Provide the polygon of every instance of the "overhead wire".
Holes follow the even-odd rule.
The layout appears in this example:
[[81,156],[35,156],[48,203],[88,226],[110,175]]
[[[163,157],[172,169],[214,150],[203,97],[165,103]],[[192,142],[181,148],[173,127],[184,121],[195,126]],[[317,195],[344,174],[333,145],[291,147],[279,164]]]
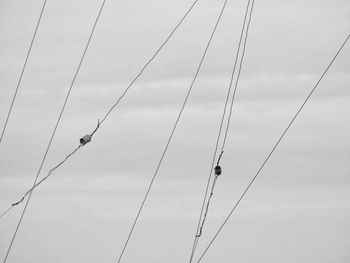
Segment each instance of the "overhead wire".
[[184,110],[193,87],[201,68],[213,38],[216,32],[218,26],[220,22],[228,1],[229,0],[225,0],[210,36],[210,37],[203,53],[195,74],[190,85],[184,100],[183,104],[175,122],[168,140],[162,154],[159,162],[154,173],[145,195],[143,199],[128,235],[118,259],[118,263],[120,263],[131,237],[136,225],[144,206],[152,187],[154,182],[162,163],[169,146],[174,134],[181,117]]
[[37,182],[37,183],[24,194],[21,199],[16,202],[10,205],[12,206],[12,207],[17,205],[23,202],[26,196],[27,196],[37,187],[44,181],[59,167],[68,159],[79,150],[82,146],[81,144],[75,148],[72,152],[65,157],[63,161],[62,161],[50,170],[48,174]]
[[11,206],[3,212],[1,213],[0,218],[4,217],[8,212],[10,212],[11,209],[12,211],[13,206]]
[[[106,119],[110,114],[116,107],[125,96],[129,90],[137,80],[142,74],[144,71],[151,63],[169,41],[180,26],[184,21],[189,14],[193,9],[199,0],[195,0],[179,21],[171,31],[169,35],[167,36],[165,40],[151,57],[141,69],[134,79],[133,79],[127,87],[122,94],[112,106],[101,120],[102,121],[98,120],[98,124],[96,128],[90,135],[91,138],[97,131],[100,127],[100,126]],[[13,207],[12,205],[11,207],[1,214],[0,219],[8,213]],[[47,177],[51,176],[56,169],[53,170],[51,169],[48,175],[45,179],[47,179]],[[37,187],[32,187],[26,192],[28,193],[32,191],[33,189]],[[75,151],[73,154],[69,154],[67,157],[71,157],[71,155],[75,154]],[[75,74],[74,81],[76,77],[76,75]]]
[[[197,3],[200,0],[195,0],[190,7],[183,16],[170,33],[165,40],[157,50],[141,69],[141,70],[128,86],[123,93],[113,105],[99,123],[97,127],[90,136],[91,136],[97,131],[100,126],[125,96],[128,91],[148,66],[155,58],[171,38]],[[16,205],[22,202],[27,195],[28,198],[23,211],[15,232],[5,257],[4,263],[6,262],[8,255],[10,251],[16,235],[18,231],[20,223],[21,222],[28,204],[29,200],[34,189],[45,180],[61,165],[79,149],[81,145],[80,144],[76,150],[75,150],[65,158],[63,162],[51,169],[47,176],[37,183],[39,173],[40,173],[43,163],[40,167],[37,176],[31,189],[28,190],[21,200],[15,203],[2,214],[1,214],[0,218],[6,214]],[[94,31],[96,25],[102,11],[105,1],[103,1],[100,11],[94,25],[93,30]],[[77,77],[77,73],[76,73],[71,84],[70,89],[72,88],[74,82],[76,77]],[[91,33],[87,46],[89,45],[92,35]],[[82,59],[79,65],[77,72],[79,71],[82,61]],[[84,51],[83,56],[84,58],[87,48]],[[44,159],[46,159],[47,151],[44,156]],[[65,106],[67,99],[67,97],[64,105]],[[55,127],[54,132],[55,132],[57,127]],[[49,145],[51,145],[51,138]]]
[[[117,100],[98,124],[97,128],[93,132],[90,137],[98,130],[100,126],[106,119],[109,115],[116,107],[125,96],[126,94],[136,81],[140,77],[144,71],[148,66],[155,58],[171,38],[176,31],[180,26],[188,15],[192,10],[199,0],[195,0],[187,11],[161,45],[146,63],[141,70],[132,81]],[[53,137],[52,135],[50,140],[49,145],[45,154],[43,160],[36,177],[33,185],[18,202],[15,203],[0,216],[0,218],[10,211],[14,206],[20,204],[28,194],[28,198],[16,229],[5,257],[4,263],[6,262],[9,253],[16,235],[25,212],[34,189],[45,180],[61,165],[78,150],[82,146],[80,145],[61,162],[49,171],[48,175],[41,180],[37,184],[38,177],[41,170],[49,148],[51,144]],[[63,108],[60,115],[59,121],[61,117],[71,89],[81,65],[82,61],[81,60],[76,73],[74,77]],[[92,33],[93,33],[98,20],[102,11],[105,1],[103,1],[100,11],[94,25]],[[83,56],[84,57],[92,36],[91,34],[87,45],[84,51]],[[59,120],[55,127],[53,136],[56,131],[58,124]],[[181,115],[184,109],[185,103],[184,104],[180,114]],[[168,148],[171,139],[170,138],[166,148]],[[180,118],[177,119],[175,126],[176,126]],[[185,100],[188,101],[189,93]],[[165,152],[163,153],[162,159],[164,158]],[[174,128],[171,138],[175,130]],[[160,168],[160,164],[157,170]],[[197,76],[199,72],[198,69]]]
[[263,162],[250,182],[232,208],[227,216],[211,240],[199,258],[197,262],[198,263],[202,260],[204,256],[207,252],[220,233],[242,200],[255,181],[258,176],[265,166],[276,149],[292,125],[308,101],[328,71],[331,67],[338,56],[349,39],[350,35],[349,34],[330,62],[314,86],[311,90],[308,95],[295,114],[292,119],[284,130],[279,138]]
[[44,181],[59,167],[68,159],[80,149],[81,146],[82,148],[82,144],[79,145],[79,146],[75,148],[72,152],[65,157],[61,162],[51,169],[50,169],[49,173],[33,186],[22,196],[22,198],[15,202],[11,204],[11,206],[0,215],[0,219],[8,213],[14,207],[22,203],[27,196]]
[[[5,210],[1,215],[0,213],[0,219],[6,215],[8,213],[16,206],[22,203],[27,196],[44,181],[48,179],[56,170],[58,168],[62,165],[73,155],[85,144],[80,143],[80,145],[79,145],[71,152],[59,163],[57,165],[50,169],[47,175],[41,179],[40,180],[40,181],[35,183],[35,185],[30,188],[18,201],[11,204],[9,208]],[[90,137],[91,138],[98,129],[99,127],[99,122],[98,124],[94,131],[89,135]]]
[[35,30],[30,43],[23,66],[15,89],[14,95],[13,95],[9,110],[8,111],[3,128],[2,129],[0,137],[0,145],[2,141],[10,118],[10,117],[18,92],[19,88],[21,84],[22,80],[31,52],[37,33],[39,28],[44,11],[46,6],[47,0],[45,0],[42,5],[39,17],[36,25]]
[[148,66],[155,58],[163,48],[166,45],[173,35],[177,30],[195,6],[199,0],[195,0],[190,7],[186,12],[184,15],[172,30],[170,34],[167,36],[165,40],[161,45],[145,64],[141,69],[137,75],[135,77],[130,83],[119,98],[117,100],[110,108],[105,115],[101,120],[100,124],[102,124],[125,96],[129,90],[141,75]]
[[[229,129],[230,127],[231,119],[233,111],[233,108],[237,90],[238,85],[240,78],[243,62],[246,50],[246,46],[248,38],[249,29],[251,22],[253,10],[255,2],[255,0],[252,0],[252,2],[248,20],[246,33],[243,45],[241,60],[240,60],[238,72],[232,97],[231,102],[229,114],[226,127],[225,132],[224,138],[222,143],[221,152],[223,153],[225,147]],[[229,84],[232,85],[232,83]]]
[[[75,81],[80,69],[90,43],[98,21],[99,19],[105,4],[105,0],[103,0],[98,13],[89,37],[84,49],[84,51],[80,60],[76,71],[70,85],[67,93],[62,107],[55,125],[48,144],[40,164],[40,166],[36,175],[32,188],[34,188],[38,180],[39,175],[45,162],[48,153],[50,148],[56,132],[62,117],[64,111],[73,87]],[[8,248],[3,262],[6,262],[17,234],[22,221],[26,211],[32,195],[33,191],[30,191],[27,199],[26,200],[25,205],[20,217]]]
[[[239,65],[239,72],[237,76],[233,93],[231,100],[230,113],[228,119],[229,123],[232,114],[232,110],[233,106],[241,70],[246,47],[246,44],[248,36],[249,28],[251,20],[251,15],[253,10],[254,0],[251,6],[251,0],[248,0],[245,13],[238,46],[235,56],[233,68],[231,75],[229,87],[226,97],[225,104],[219,128],[214,152],[205,191],[200,214],[197,225],[196,233],[192,247],[190,258],[190,263],[192,262],[200,237],[201,237],[204,226],[209,210],[210,202],[213,196],[217,180],[220,174],[215,174],[209,195],[207,198],[210,183],[212,179],[213,170],[218,150],[218,148],[226,115],[226,112],[233,85],[233,80],[235,73],[242,42],[243,36],[245,30],[245,34],[242,54]],[[217,161],[217,167],[219,164],[222,156],[224,152],[224,148],[226,139],[224,139],[221,149],[221,151]],[[230,124],[226,124],[226,129],[225,134],[226,136],[229,125]],[[249,18],[247,23],[247,17]]]

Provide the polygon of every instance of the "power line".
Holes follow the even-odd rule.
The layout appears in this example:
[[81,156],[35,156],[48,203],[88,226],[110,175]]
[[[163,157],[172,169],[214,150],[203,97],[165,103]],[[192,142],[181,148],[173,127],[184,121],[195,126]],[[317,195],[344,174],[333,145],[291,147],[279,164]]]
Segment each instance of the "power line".
[[[57,129],[64,111],[74,83],[79,71],[85,56],[93,35],[96,26],[101,14],[105,4],[105,0],[103,0],[96,19],[94,23],[93,27],[86,45],[78,66],[67,93],[62,107],[51,136],[48,144],[44,154],[38,171],[34,181],[32,189],[33,188],[34,188],[37,182],[40,173],[50,148]],[[23,210],[17,225],[9,246],[7,250],[5,258],[3,262],[5,263],[7,259],[18,231],[21,223],[22,221],[27,208],[33,192],[31,191],[30,191]]]
[[[253,0],[250,10],[249,7],[252,0],[248,0],[247,4],[243,23],[240,36],[238,47],[236,53],[228,91],[222,116],[219,129],[212,161],[208,179],[207,181],[205,193],[198,222],[195,236],[190,257],[190,263],[192,262],[195,253],[206,219],[209,209],[211,199],[214,193],[214,189],[219,175],[216,172],[209,196],[208,201],[206,202],[208,194],[209,186],[212,179],[212,175],[213,169],[215,162],[218,148],[220,140],[225,117],[229,99],[232,89],[233,79],[236,69],[238,58],[241,48],[242,41],[247,21],[248,13],[250,13],[248,20],[244,41],[243,49],[241,58],[239,66],[239,72],[236,81],[234,90],[231,101],[230,112],[228,119],[228,123],[226,126],[225,137],[222,146],[220,155],[217,162],[217,168],[224,151],[224,147],[226,139],[227,131],[229,126],[229,122],[232,114],[232,110],[241,70],[247,41],[249,28],[251,20],[251,15],[253,10],[254,2]],[[203,217],[204,208],[206,207],[205,212]]]
[[43,182],[49,178],[52,174],[72,156],[83,146],[87,143],[85,140],[84,142],[84,137],[88,136],[90,138],[88,142],[90,141],[95,132],[97,131],[99,127],[99,122],[98,124],[94,131],[89,135],[87,135],[80,139],[80,145],[76,147],[75,148],[72,152],[67,155],[62,161],[55,166],[49,170],[48,174],[44,177],[38,182],[28,190],[25,193],[20,200],[16,202],[11,204],[11,206],[0,215],[0,219],[6,215],[12,208],[22,203],[27,196],[36,188]]
[[226,218],[202,254],[196,263],[200,262],[219,234],[234,212],[245,195],[253,184],[256,179],[270,158],[275,150],[282,140],[285,135],[296,119],[318,86],[321,81],[332,65],[335,60],[338,56],[349,39],[350,35],[348,35],[346,39],[341,46],[319,79],[315,85],[309,93],[307,97],[298,110],[277,141],[270,152],[267,157],[259,168],[255,175],[246,188],[238,200],[235,204]]
[[82,145],[81,143],[80,145],[75,148],[72,152],[65,157],[63,161],[62,161],[50,170],[48,174],[44,177],[26,192],[19,201],[16,202],[11,205],[12,207],[17,205],[23,202],[26,196],[27,196],[37,187],[44,181],[59,167],[67,160],[79,150]]
[[[94,131],[89,135],[90,139],[91,141],[91,138],[97,131],[102,123],[119,103],[124,97],[128,91],[136,81],[142,74],[146,68],[155,58],[161,50],[171,38],[175,32],[180,26],[188,15],[192,10],[199,0],[195,0],[190,7],[186,12],[184,15],[172,30],[170,34],[168,35],[166,39],[152,56],[142,68],[141,70],[128,86],[123,93],[118,99],[114,105],[113,105],[101,121],[98,122],[98,125]],[[6,215],[13,207],[13,205],[16,205],[22,202],[26,196],[38,186],[43,180],[42,180],[33,187],[29,189],[23,197],[17,203],[13,204],[12,205],[11,207],[1,214],[0,218]],[[73,153],[69,154],[63,162],[58,165],[52,169],[51,169],[49,173],[45,178],[45,181],[58,167],[58,166],[62,165],[65,160],[72,156],[76,152],[74,151]],[[75,79],[76,75],[74,78]]]
[[[227,125],[225,130],[225,134],[222,145],[221,152],[224,152],[224,150],[226,143],[228,133],[231,121],[231,119],[233,111],[234,102],[238,85],[240,78],[243,62],[243,61],[245,54],[247,41],[248,37],[249,29],[251,21],[253,9],[254,8],[255,0],[252,0],[252,3],[248,21],[246,33],[244,41],[242,54],[239,66],[238,74],[236,79],[235,86],[232,98],[231,103]],[[232,82],[229,84],[232,85]]]
[[41,22],[41,19],[45,9],[47,0],[45,0],[43,3],[41,10],[32,39],[26,56],[25,61],[22,68],[13,97],[11,102],[9,110],[6,117],[5,123],[2,130],[0,138],[0,145],[4,136],[11,113],[13,108],[22,79],[23,75],[25,71],[26,67],[36,36],[39,26]]
[[155,58],[158,54],[171,38],[176,31],[180,26],[192,10],[199,0],[195,0],[185,14],[176,25],[171,32],[167,37],[163,43],[161,45],[146,63],[141,69],[140,71],[127,87],[122,94],[112,106],[108,111],[104,117],[102,118],[100,123],[102,124],[110,114],[120,102],[122,100],[129,90],[141,75],[148,66]]
[[11,206],[0,215],[0,219],[6,215],[12,208],[22,203],[27,196],[44,181],[55,172],[56,169],[58,168],[73,155],[84,145],[80,144],[79,146],[75,148],[72,152],[65,157],[63,161],[62,161],[50,170],[48,174],[44,177],[32,187],[23,195],[21,199],[20,199],[16,202],[11,204]]
[[8,209],[3,212],[0,216],[0,218],[4,217],[13,207],[14,206],[10,206]]
[[164,158],[167,151],[176,129],[181,117],[186,105],[194,84],[196,80],[202,66],[204,60],[213,38],[226,6],[228,0],[225,0],[218,17],[214,27],[211,33],[210,37],[200,61],[193,79],[190,85],[184,101],[180,111],[174,125],[169,138],[164,149],[161,157],[147,190],[137,214],[122,250],[117,263],[120,263],[123,255],[125,251],[136,225],[139,217],[153,185],[155,179],[157,175]]

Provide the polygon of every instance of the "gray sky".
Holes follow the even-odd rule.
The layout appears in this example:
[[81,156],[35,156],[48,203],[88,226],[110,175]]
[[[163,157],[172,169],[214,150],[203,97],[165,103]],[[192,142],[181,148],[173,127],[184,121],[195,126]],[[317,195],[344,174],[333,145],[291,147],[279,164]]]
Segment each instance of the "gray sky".
[[[158,161],[223,1],[201,0],[179,31],[107,120],[92,141],[35,191],[10,256],[8,262],[75,262],[116,262],[135,215]],[[350,48],[348,44],[255,184],[202,262],[287,262],[345,263],[350,261],[350,136]],[[222,160],[223,173],[218,182],[205,230],[198,249],[199,254],[233,205],[303,100],[350,31],[350,2],[346,0],[325,1],[321,0],[256,1],[244,64],[225,155]],[[246,1],[238,0],[229,3],[175,136],[122,262],[188,262],[189,255],[228,83]],[[0,206],[1,212],[21,196],[32,183],[101,1],[87,1],[49,0],[0,151]],[[79,138],[94,129],[98,118],[103,116],[191,4],[189,0],[107,1],[107,2],[44,167],[42,177],[78,144]],[[2,127],[40,10],[42,1],[0,1],[0,122]],[[3,258],[23,206],[14,209],[0,221],[0,257]]]

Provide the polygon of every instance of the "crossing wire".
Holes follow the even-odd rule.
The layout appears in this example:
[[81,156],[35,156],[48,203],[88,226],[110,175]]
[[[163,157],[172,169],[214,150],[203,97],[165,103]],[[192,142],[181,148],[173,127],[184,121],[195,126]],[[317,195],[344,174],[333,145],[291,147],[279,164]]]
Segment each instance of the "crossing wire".
[[[239,42],[234,61],[234,64],[231,76],[228,92],[227,92],[225,104],[216,141],[216,143],[212,161],[208,179],[207,181],[205,193],[198,222],[195,236],[190,257],[190,263],[192,262],[203,228],[205,223],[209,208],[211,199],[213,195],[218,176],[216,174],[213,181],[211,189],[209,196],[208,201],[206,202],[208,194],[209,186],[212,179],[212,175],[213,169],[215,162],[219,144],[221,136],[227,109],[228,103],[232,89],[234,75],[236,71],[236,68],[241,47],[243,36],[245,31],[245,35],[242,54],[239,65],[239,72],[237,76],[233,93],[231,100],[230,113],[228,118],[228,122],[226,128],[225,134],[226,136],[229,126],[229,121],[231,117],[235,97],[241,70],[246,47],[246,44],[248,37],[249,28],[251,20],[252,10],[253,12],[254,0],[251,5],[251,0],[248,0],[247,4],[243,23],[240,36]],[[221,152],[217,163],[218,165],[224,151],[224,147],[226,140],[225,138],[221,148]],[[247,22],[248,13],[249,13],[249,17]],[[246,28],[246,21],[248,26]],[[204,216],[202,215],[205,210]],[[252,7],[249,9],[250,5]],[[207,208],[204,210],[205,206]]]
[[63,161],[62,161],[50,170],[46,176],[44,177],[32,187],[23,195],[21,199],[20,199],[16,202],[11,204],[11,206],[1,214],[0,215],[0,219],[6,215],[8,213],[16,206],[22,203],[27,196],[36,188],[43,182],[49,178],[55,171],[58,168],[80,149],[83,146],[81,145],[80,145],[77,147],[70,153],[65,157]]
[[[36,184],[40,173],[42,169],[53,140],[57,129],[60,122],[71,92],[74,83],[80,69],[85,56],[93,35],[94,31],[103,9],[105,4],[105,0],[103,0],[96,19],[95,21],[88,40],[81,58],[74,76],[70,85],[58,118],[55,125],[48,144],[47,146],[37,173],[32,187],[35,187]],[[11,240],[10,244],[8,248],[3,262],[5,263],[6,262],[12,247],[13,243],[18,232],[19,228],[24,216],[31,198],[33,191],[30,191],[23,210],[22,212],[14,233]]]
[[19,77],[15,90],[6,118],[1,134],[0,139],[0,144],[2,142],[9,119],[16,99],[19,88],[21,84],[22,80],[27,64],[34,43],[39,27],[41,20],[42,17],[46,6],[47,0],[45,0],[43,3],[39,17],[39,18],[36,25],[34,33],[32,37],[28,51]]
[[323,73],[315,85],[311,90],[306,98],[295,114],[290,122],[285,129],[282,134],[277,141],[270,152],[257,171],[255,175],[245,189],[242,194],[229,213],[222,224],[219,228],[216,233],[207,246],[204,251],[199,258],[197,262],[198,263],[202,260],[204,256],[207,252],[220,233],[238,206],[245,195],[253,184],[256,179],[265,166],[276,149],[300,113],[316,89],[321,81],[324,77],[346,44],[350,37],[349,34],[339,49],[336,54],[328,65]]
[[54,173],[57,168],[58,168],[73,155],[83,146],[81,145],[80,145],[77,147],[70,153],[65,157],[63,161],[62,161],[50,170],[46,176],[44,177],[32,187],[23,195],[21,199],[20,199],[16,202],[11,204],[11,206],[1,214],[0,215],[0,219],[6,215],[9,212],[16,206],[22,203],[27,196],[36,188],[50,176]]
[[81,144],[75,148],[72,152],[65,157],[63,161],[62,161],[54,167],[51,169],[50,169],[49,173],[38,182],[24,194],[20,200],[16,202],[11,205],[12,207],[17,205],[23,202],[26,196],[27,196],[36,188],[43,182],[59,167],[68,159],[78,151],[82,146]]
[[131,228],[118,259],[118,263],[120,263],[131,237],[134,230],[143,208],[146,201],[150,192],[154,182],[162,163],[165,156],[174,134],[181,117],[184,110],[193,87],[201,68],[211,43],[214,36],[219,23],[220,22],[228,0],[225,0],[210,36],[210,37],[200,61],[193,79],[190,85],[188,90],[184,101],[180,111],[174,125],[168,140],[161,156],[160,160],[154,173],[145,195],[140,206]]
[[[141,70],[131,82],[120,97],[118,99],[109,110],[102,120],[98,122],[98,125],[96,129],[92,132],[90,136],[91,136],[100,128],[101,124],[105,121],[108,116],[116,107],[125,96],[126,94],[136,81],[142,74],[144,71],[150,64],[160,52],[163,48],[168,42],[192,10],[195,6],[199,0],[195,0],[180,20],[175,26],[165,40],[161,45],[146,63],[142,68]],[[16,205],[22,202],[25,197],[26,196],[38,186],[42,181],[30,188],[19,202],[13,204],[10,208],[6,210],[0,215],[0,219],[4,216]],[[64,161],[55,166],[54,168],[50,170],[47,176],[46,176],[44,180],[45,180],[54,173],[55,170],[61,165],[69,158],[73,155],[74,155],[77,149],[72,153],[68,154]]]

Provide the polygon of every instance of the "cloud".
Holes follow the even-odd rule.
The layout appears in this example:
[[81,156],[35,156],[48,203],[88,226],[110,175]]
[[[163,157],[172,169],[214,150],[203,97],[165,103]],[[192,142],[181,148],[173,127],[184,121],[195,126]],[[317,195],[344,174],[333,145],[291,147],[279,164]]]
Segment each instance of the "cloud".
[[[222,1],[200,1],[192,14],[109,117],[90,143],[83,148],[35,192],[11,259],[20,262],[90,262],[114,260],[154,172],[203,51]],[[239,262],[254,262],[258,259],[270,262],[327,262],[331,261],[346,262],[349,257],[347,228],[349,213],[349,149],[349,50],[346,46],[244,200],[206,260],[232,262],[233,253]],[[225,153],[222,160],[223,174],[218,180],[202,247],[242,192],[309,91],[313,86],[349,31],[349,5],[346,0],[328,1],[302,1],[284,2],[273,0],[265,2],[256,2],[249,38]],[[230,3],[210,49],[158,176],[127,253],[126,262],[178,262],[187,260],[210,166],[244,12],[245,0]],[[100,1],[57,1],[48,3],[4,140],[0,147],[0,207],[6,207],[15,200],[31,185],[88,36]],[[41,176],[66,156],[78,143],[79,138],[91,131],[161,43],[189,5],[189,1],[108,1],[77,79]],[[4,120],[42,2],[29,3],[5,2],[0,10],[1,49],[0,54],[0,125]],[[0,247],[6,248],[20,209],[0,223]],[[240,244],[236,249],[227,244]],[[323,253],[309,253],[316,250]]]

